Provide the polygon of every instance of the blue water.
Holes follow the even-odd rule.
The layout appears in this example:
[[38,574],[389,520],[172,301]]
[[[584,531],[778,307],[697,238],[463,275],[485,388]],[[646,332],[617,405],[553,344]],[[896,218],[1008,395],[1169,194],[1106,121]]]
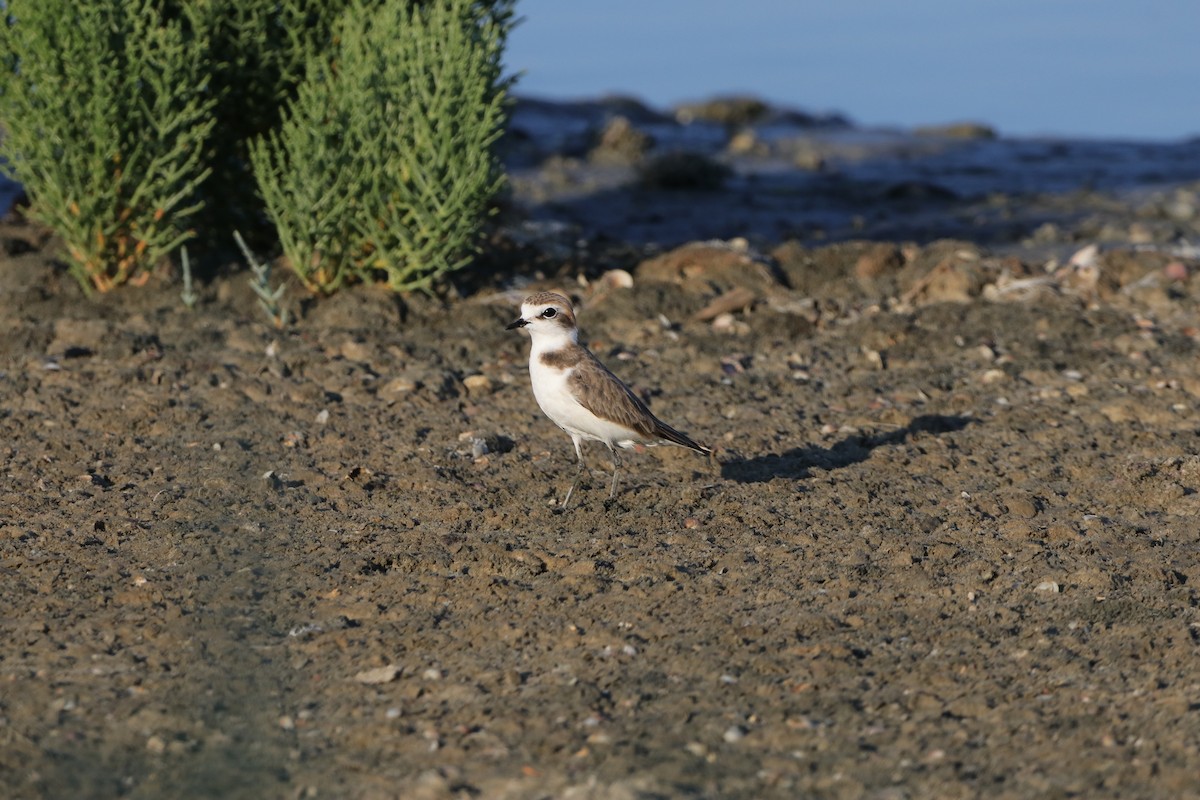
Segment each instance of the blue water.
[[660,0],[518,0],[517,8],[524,21],[512,34],[507,59],[510,69],[526,71],[518,86],[519,93],[550,98],[580,98],[612,93],[633,94],[659,107],[721,93],[753,93],[780,104],[812,111],[841,111],[861,125],[906,127],[962,120],[987,122],[1006,134],[1164,140],[1200,136],[1200,0],[848,0],[838,3],[769,0],[664,2]]

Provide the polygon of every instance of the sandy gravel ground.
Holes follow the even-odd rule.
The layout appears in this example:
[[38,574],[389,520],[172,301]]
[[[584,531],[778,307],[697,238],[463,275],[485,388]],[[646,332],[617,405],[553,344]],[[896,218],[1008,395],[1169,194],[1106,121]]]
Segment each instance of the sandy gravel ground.
[[[951,798],[1184,797],[1200,793],[1200,284],[1195,253],[1117,245],[1054,263],[965,241],[700,246],[651,254],[617,246],[566,259],[542,254],[543,279],[519,286],[504,274],[451,302],[393,298],[366,286],[311,304],[286,331],[267,325],[241,275],[211,281],[194,311],[184,308],[169,276],[89,302],[51,262],[56,244],[21,252],[25,229],[8,225],[0,271],[0,791],[7,798]],[[576,297],[585,341],[667,421],[718,450],[713,460],[667,447],[630,458],[618,497],[607,501],[608,459],[597,445],[576,509],[557,510],[574,465],[569,439],[539,414],[527,384],[525,337],[502,329],[527,290],[556,287]]]

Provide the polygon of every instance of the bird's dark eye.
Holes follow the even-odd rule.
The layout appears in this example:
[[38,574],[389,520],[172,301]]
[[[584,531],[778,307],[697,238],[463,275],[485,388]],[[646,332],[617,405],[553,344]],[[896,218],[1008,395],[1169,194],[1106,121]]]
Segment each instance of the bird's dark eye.
[[542,313],[541,317],[548,319],[555,317],[557,313],[556,309],[552,307],[545,309]]

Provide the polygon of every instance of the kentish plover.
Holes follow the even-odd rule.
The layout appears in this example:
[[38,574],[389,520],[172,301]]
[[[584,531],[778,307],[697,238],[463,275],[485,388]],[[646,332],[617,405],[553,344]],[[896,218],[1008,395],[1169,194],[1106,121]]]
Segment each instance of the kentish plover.
[[604,442],[612,454],[614,469],[609,498],[615,494],[620,463],[614,447],[631,448],[669,444],[683,446],[704,454],[713,452],[659,420],[633,392],[577,340],[579,335],[572,303],[565,297],[554,292],[542,292],[526,298],[521,307],[521,316],[506,327],[510,330],[525,327],[532,339],[529,368],[533,392],[542,411],[572,438],[578,461],[575,477],[561,505],[565,510],[585,466],[581,446],[583,439]]

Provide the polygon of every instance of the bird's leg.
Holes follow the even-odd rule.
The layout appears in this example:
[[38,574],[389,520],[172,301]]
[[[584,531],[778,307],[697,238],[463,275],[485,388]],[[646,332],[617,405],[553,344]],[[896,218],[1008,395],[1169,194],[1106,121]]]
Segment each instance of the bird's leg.
[[568,505],[582,473],[584,469],[584,460],[582,454],[580,437],[572,436],[572,440],[576,451],[578,464],[576,472],[572,483],[560,507],[564,512]]
[[583,462],[580,461],[572,483],[569,488],[560,506],[561,509],[565,511],[567,508],[580,477],[584,468]]
[[613,464],[613,474],[609,498],[610,499],[614,498],[618,482],[618,478],[620,465],[620,461],[616,449],[609,445],[610,452],[612,456]]

